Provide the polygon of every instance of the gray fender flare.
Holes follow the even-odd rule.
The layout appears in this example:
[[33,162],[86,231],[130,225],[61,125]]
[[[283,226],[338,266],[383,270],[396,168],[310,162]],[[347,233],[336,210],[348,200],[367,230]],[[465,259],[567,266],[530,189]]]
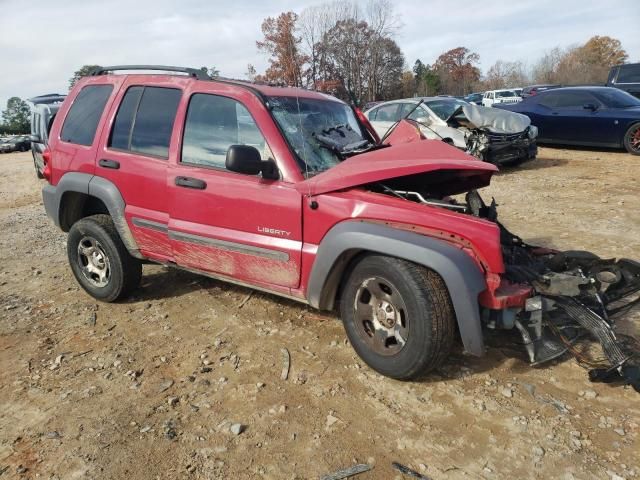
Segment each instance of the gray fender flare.
[[311,306],[321,309],[331,309],[345,269],[354,256],[364,251],[373,252],[404,259],[424,266],[437,272],[445,282],[455,311],[457,322],[465,350],[469,353],[478,356],[484,355],[484,346],[478,296],[486,287],[484,275],[476,264],[467,253],[445,241],[374,223],[358,221],[344,221],[333,227],[325,236],[319,245],[310,276],[307,293],[307,300]]
[[76,172],[71,172],[63,175],[56,186],[47,184],[43,189],[43,202],[48,216],[53,219],[56,226],[61,227],[60,212],[60,206],[63,195],[67,192],[78,192],[98,198],[104,203],[124,244],[132,256],[139,258],[143,258],[139,251],[137,244],[126,221],[125,214],[125,202],[117,187],[109,180],[89,174]]

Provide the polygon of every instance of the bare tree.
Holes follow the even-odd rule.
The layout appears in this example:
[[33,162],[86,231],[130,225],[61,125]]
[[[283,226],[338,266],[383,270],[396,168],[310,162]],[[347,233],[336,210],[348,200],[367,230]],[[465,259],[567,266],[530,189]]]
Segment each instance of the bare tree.
[[529,83],[529,79],[522,61],[512,62],[498,60],[495,64],[490,67],[485,77],[483,84],[486,90],[490,90],[506,88],[522,87]]

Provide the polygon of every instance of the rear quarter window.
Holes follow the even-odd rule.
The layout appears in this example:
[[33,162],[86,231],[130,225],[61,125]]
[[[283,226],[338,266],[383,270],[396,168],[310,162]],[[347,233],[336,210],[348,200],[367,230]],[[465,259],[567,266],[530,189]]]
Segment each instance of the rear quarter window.
[[60,137],[62,141],[70,143],[88,146],[92,145],[94,140],[97,127],[107,102],[113,89],[113,85],[90,85],[83,88],[78,94],[65,118]]

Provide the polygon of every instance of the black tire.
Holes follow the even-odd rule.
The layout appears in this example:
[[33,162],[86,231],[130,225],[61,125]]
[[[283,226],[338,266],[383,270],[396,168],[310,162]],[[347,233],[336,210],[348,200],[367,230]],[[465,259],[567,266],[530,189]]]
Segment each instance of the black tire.
[[125,296],[139,285],[142,273],[142,266],[140,261],[130,255],[119,236],[110,215],[100,214],[84,218],[76,222],[69,231],[67,242],[67,254],[72,271],[78,282],[86,292],[96,299],[107,302],[112,302]]
[[37,178],[40,179],[44,179],[44,175],[43,174],[39,168],[37,163],[35,151],[32,150],[32,155],[34,163],[34,166]]
[[640,123],[636,123],[631,125],[625,134],[624,139],[624,146],[628,153],[635,155],[640,155]]
[[[372,368],[383,375],[400,380],[415,379],[438,367],[450,355],[456,332],[455,315],[445,283],[439,275],[428,269],[401,259],[372,254],[361,258],[350,271],[341,291],[340,312],[347,335],[357,354]],[[392,310],[384,310],[386,300],[392,305]],[[372,320],[367,320],[368,310],[372,311]],[[389,328],[395,329],[392,339]],[[372,308],[372,303],[379,308]],[[384,327],[381,322],[388,322]]]

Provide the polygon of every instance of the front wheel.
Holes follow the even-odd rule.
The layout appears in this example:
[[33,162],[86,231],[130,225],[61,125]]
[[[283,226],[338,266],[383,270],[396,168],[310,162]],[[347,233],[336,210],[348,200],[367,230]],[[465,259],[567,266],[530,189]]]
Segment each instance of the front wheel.
[[401,380],[408,380],[422,376],[442,364],[451,351],[455,334],[455,315],[446,286],[440,276],[431,270],[401,259],[377,255],[369,255],[362,258],[351,270],[342,291],[340,306],[340,311],[347,335],[355,350],[365,363],[383,375]]
[[629,128],[625,134],[624,139],[624,146],[627,151],[631,154],[636,155],[640,155],[640,123],[636,123]]
[[101,301],[110,302],[123,297],[139,285],[141,279],[142,269],[141,262],[129,254],[118,233],[109,215],[100,214],[84,218],[76,222],[69,231],[67,242],[67,254],[73,274],[83,289],[93,297]]

